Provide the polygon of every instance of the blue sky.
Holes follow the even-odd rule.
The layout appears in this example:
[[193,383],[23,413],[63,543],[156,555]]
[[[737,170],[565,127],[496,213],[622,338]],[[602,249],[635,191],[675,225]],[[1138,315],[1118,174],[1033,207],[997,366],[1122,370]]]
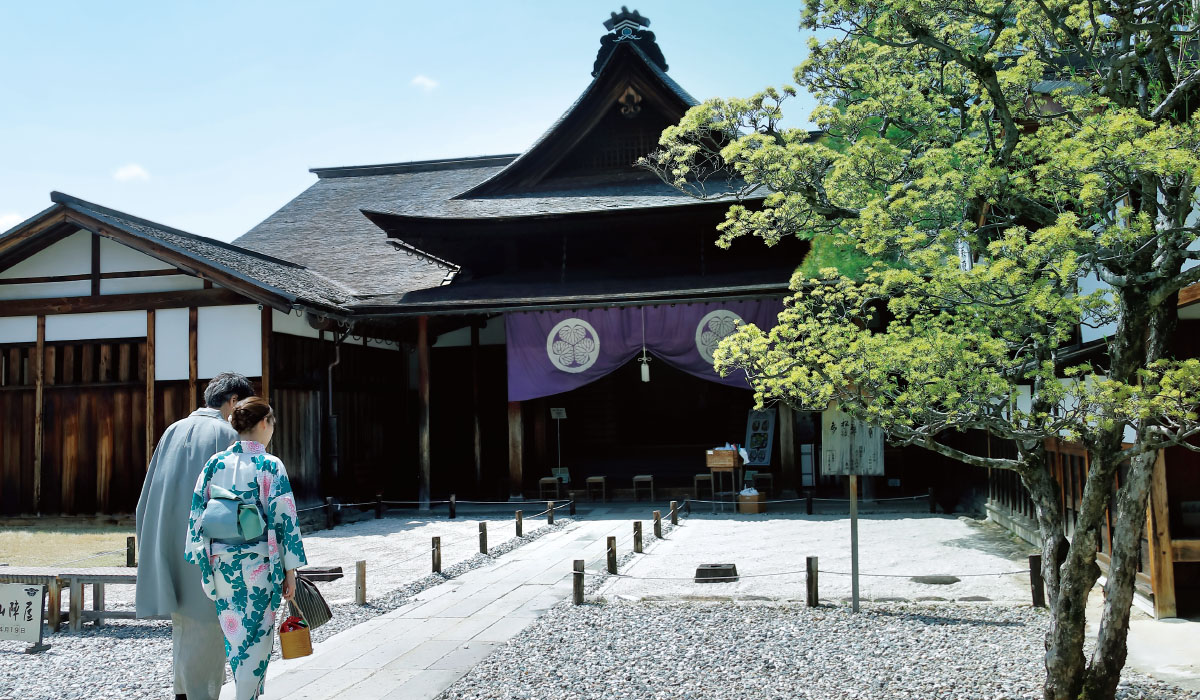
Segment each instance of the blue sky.
[[[58,190],[202,235],[230,241],[272,213],[315,180],[307,168],[520,152],[566,109],[588,83],[604,21],[620,3],[558,1],[510,2],[274,2],[46,2],[0,2],[0,232],[50,205],[49,191]],[[630,5],[649,18],[674,78],[698,98],[748,95],[766,86],[790,83],[792,68],[804,58],[807,35],[798,30],[800,2],[755,1],[738,3],[661,0]],[[803,127],[813,103],[803,96],[792,102],[788,123]]]

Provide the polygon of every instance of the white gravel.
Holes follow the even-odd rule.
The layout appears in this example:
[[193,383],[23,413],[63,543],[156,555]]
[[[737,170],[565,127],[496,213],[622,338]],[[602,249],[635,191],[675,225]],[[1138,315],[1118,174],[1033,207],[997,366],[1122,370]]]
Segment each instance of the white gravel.
[[[642,556],[635,556],[619,572],[632,578],[610,578],[597,592],[603,597],[648,600],[674,600],[718,597],[804,600],[806,556],[818,556],[820,597],[826,601],[839,601],[851,595],[851,572],[849,519],[843,516],[764,515],[751,516],[693,514],[684,524]],[[1009,603],[1030,603],[1027,545],[1017,544],[996,526],[954,516],[878,514],[859,518],[860,597],[864,600],[901,599],[984,600]],[[733,562],[737,567],[740,581],[698,584],[691,579],[698,565]],[[961,579],[956,583],[941,585],[913,582],[910,576],[947,575]],[[992,575],[1017,570],[1018,574]]]
[[[1009,700],[1041,698],[1041,643],[1046,625],[1045,611],[1026,607],[985,604],[869,604],[856,616],[843,604],[810,609],[798,604],[746,603],[640,603],[556,607],[517,638],[500,648],[439,697],[445,700],[523,699],[673,699],[718,700],[810,698],[816,700],[910,699],[915,700]],[[1199,696],[1126,671],[1118,699],[1196,700]]]
[[[331,621],[313,632],[314,643],[402,605],[414,594],[483,565],[521,545],[557,531],[570,524],[571,519],[559,518],[553,527],[538,521],[526,522],[524,538],[516,539],[511,521],[489,521],[489,556],[478,552],[478,520],[388,518],[343,525],[335,529],[304,535],[307,554],[311,565],[341,565],[348,576],[338,581],[317,583],[335,613]],[[169,621],[118,621],[98,627],[87,623],[80,634],[44,634],[52,649],[32,656],[24,653],[27,643],[0,640],[0,700],[159,700],[172,697],[171,630]],[[368,560],[368,605],[353,604],[354,562],[359,558]],[[106,608],[117,610],[132,608],[133,586],[106,586]],[[431,574],[430,537],[443,537],[443,572]],[[90,586],[85,601],[90,608]]]

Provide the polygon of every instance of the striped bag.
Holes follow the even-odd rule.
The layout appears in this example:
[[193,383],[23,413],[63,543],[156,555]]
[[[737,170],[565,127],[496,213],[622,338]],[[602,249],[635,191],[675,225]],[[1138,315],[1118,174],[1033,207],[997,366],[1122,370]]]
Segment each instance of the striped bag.
[[329,621],[332,616],[330,608],[314,583],[299,574],[296,578],[296,589],[294,597],[289,603],[292,615],[299,616],[307,622],[310,630],[319,627]]

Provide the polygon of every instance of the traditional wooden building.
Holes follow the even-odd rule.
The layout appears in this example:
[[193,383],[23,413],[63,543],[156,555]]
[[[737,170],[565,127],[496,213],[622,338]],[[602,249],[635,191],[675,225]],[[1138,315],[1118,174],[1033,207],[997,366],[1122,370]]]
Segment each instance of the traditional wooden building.
[[[771,325],[807,244],[792,238],[769,248],[756,240],[739,240],[728,250],[714,244],[729,201],[702,201],[681,193],[634,164],[697,101],[674,81],[646,17],[624,10],[607,20],[588,86],[565,114],[522,154],[318,169],[312,186],[232,244],[218,243],[57,193],[52,207],[0,237],[0,474],[5,482],[0,514],[128,512],[132,510],[149,451],[165,426],[196,406],[205,379],[227,368],[252,376],[279,411],[275,450],[288,465],[303,501],[329,496],[347,502],[386,498],[422,502],[444,497],[517,498],[537,496],[542,481],[561,463],[577,492],[587,477],[604,476],[609,496],[632,496],[634,475],[651,476],[658,499],[692,492],[708,448],[728,442],[747,445],[754,470],[769,474],[775,492],[843,487],[820,475],[817,416],[785,409],[751,415],[752,396],[740,377],[721,378],[712,369],[712,348],[739,321]],[[922,493],[964,470],[916,449],[888,452],[886,477],[863,480],[876,496]],[[973,485],[969,479],[946,490],[948,506]]]

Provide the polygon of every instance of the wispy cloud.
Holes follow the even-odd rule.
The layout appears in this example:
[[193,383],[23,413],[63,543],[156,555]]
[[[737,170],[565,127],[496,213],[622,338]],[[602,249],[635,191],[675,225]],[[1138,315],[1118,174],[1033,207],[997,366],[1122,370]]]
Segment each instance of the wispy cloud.
[[428,93],[438,87],[438,82],[430,77],[423,75],[416,75],[410,82],[410,84]]
[[4,212],[0,214],[0,232],[6,231],[14,226],[24,220],[24,217],[14,212]]
[[150,175],[147,170],[140,165],[135,163],[130,163],[117,168],[113,173],[113,178],[120,182],[139,181],[144,181],[149,179]]

